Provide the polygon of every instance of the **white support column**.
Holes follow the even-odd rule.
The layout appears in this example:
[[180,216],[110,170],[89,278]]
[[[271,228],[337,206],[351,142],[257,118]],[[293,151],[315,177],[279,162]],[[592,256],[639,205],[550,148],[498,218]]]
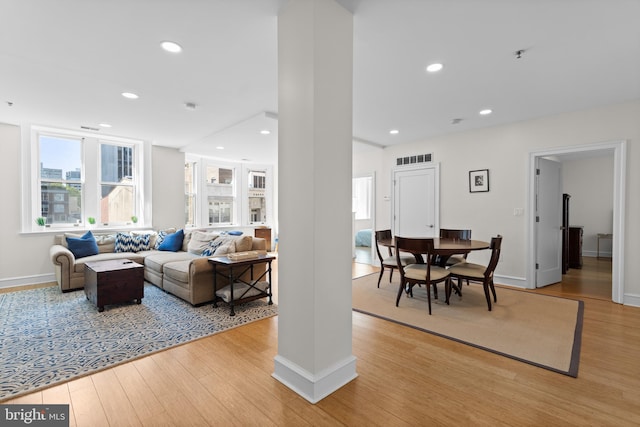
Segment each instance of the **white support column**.
[[351,255],[352,114],[353,15],[333,0],[291,0],[281,11],[278,24],[279,106],[279,225],[278,298],[279,302],[278,347],[273,376],[312,403],[316,403],[356,377],[356,359],[352,354]]

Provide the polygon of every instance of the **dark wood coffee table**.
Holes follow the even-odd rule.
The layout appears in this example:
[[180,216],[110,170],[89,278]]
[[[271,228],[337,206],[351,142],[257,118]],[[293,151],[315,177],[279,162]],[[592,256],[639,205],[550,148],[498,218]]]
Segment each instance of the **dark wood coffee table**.
[[104,306],[107,305],[124,303],[130,301],[134,301],[139,305],[144,295],[144,269],[142,265],[126,259],[119,260],[96,261],[85,263],[85,285],[84,289],[87,299],[97,306],[99,312],[104,311]]

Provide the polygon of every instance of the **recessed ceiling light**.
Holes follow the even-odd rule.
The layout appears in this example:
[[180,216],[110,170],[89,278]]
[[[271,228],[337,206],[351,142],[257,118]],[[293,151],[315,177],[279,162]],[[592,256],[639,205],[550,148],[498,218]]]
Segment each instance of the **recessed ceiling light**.
[[443,66],[443,64],[439,63],[434,63],[432,64],[431,64],[426,67],[426,71],[432,73],[438,72],[438,71],[442,70]]
[[480,115],[488,115],[492,113],[492,110],[490,109],[484,109],[479,112]]
[[140,97],[137,94],[128,92],[124,92],[123,91],[122,96],[129,99],[137,99]]
[[161,47],[166,51],[172,53],[178,53],[182,51],[182,47],[176,43],[174,42],[168,41],[164,41],[161,43]]
[[399,130],[395,129],[391,130],[388,132],[392,135],[394,135],[399,134]]
[[99,126],[107,128],[111,128],[113,126],[107,123],[100,123]]
[[216,149],[220,150],[224,150],[224,147],[222,146],[217,146]]
[[271,132],[270,131],[265,129],[266,130],[262,130],[259,132],[263,135],[269,135]]

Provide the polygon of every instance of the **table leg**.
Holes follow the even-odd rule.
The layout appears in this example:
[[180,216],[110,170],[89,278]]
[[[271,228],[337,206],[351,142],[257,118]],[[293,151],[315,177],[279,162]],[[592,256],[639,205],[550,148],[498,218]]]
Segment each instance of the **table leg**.
[[233,283],[234,279],[233,272],[233,267],[229,265],[229,277],[228,277],[230,289],[230,316],[235,316],[234,305],[234,288]]
[[272,278],[271,271],[272,273],[271,266],[271,261],[268,261],[268,282],[269,296],[268,305],[272,305],[273,304],[272,299]]

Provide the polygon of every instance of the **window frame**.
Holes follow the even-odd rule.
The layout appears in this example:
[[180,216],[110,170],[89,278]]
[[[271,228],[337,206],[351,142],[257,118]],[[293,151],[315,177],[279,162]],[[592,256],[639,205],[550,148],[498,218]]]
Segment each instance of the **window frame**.
[[[197,155],[192,153],[185,153],[185,164],[190,163],[194,164],[195,173],[194,184],[196,211],[195,224],[185,224],[185,227],[217,229],[244,228],[254,227],[258,225],[274,226],[274,195],[275,187],[274,169],[272,165],[235,162]],[[207,170],[208,166],[234,170],[234,188],[233,192],[234,206],[234,218],[230,223],[216,224],[209,223],[209,197],[207,177]],[[251,222],[249,202],[248,174],[250,170],[266,171],[266,187],[265,191],[266,205],[266,222]],[[185,187],[185,206],[186,208],[187,193]],[[225,198],[221,196],[221,200]]]
[[[58,231],[101,228],[106,229],[144,227],[151,223],[151,179],[150,168],[151,164],[150,153],[150,143],[140,140],[44,126],[31,125],[22,127],[22,154],[21,158],[22,170],[22,217],[21,226],[22,232],[42,232],[44,228],[37,225],[35,220],[41,215],[40,138],[43,135],[66,139],[80,139],[82,144],[81,149],[81,172],[82,196],[81,221],[76,223],[48,224],[45,229]],[[105,223],[100,220],[100,200],[101,182],[100,147],[103,143],[111,145],[130,146],[133,150],[133,177],[136,187],[136,196],[134,196],[135,214],[138,218],[138,223],[134,224],[130,221],[126,223]],[[89,217],[96,217],[96,224],[92,225],[87,222]]]

